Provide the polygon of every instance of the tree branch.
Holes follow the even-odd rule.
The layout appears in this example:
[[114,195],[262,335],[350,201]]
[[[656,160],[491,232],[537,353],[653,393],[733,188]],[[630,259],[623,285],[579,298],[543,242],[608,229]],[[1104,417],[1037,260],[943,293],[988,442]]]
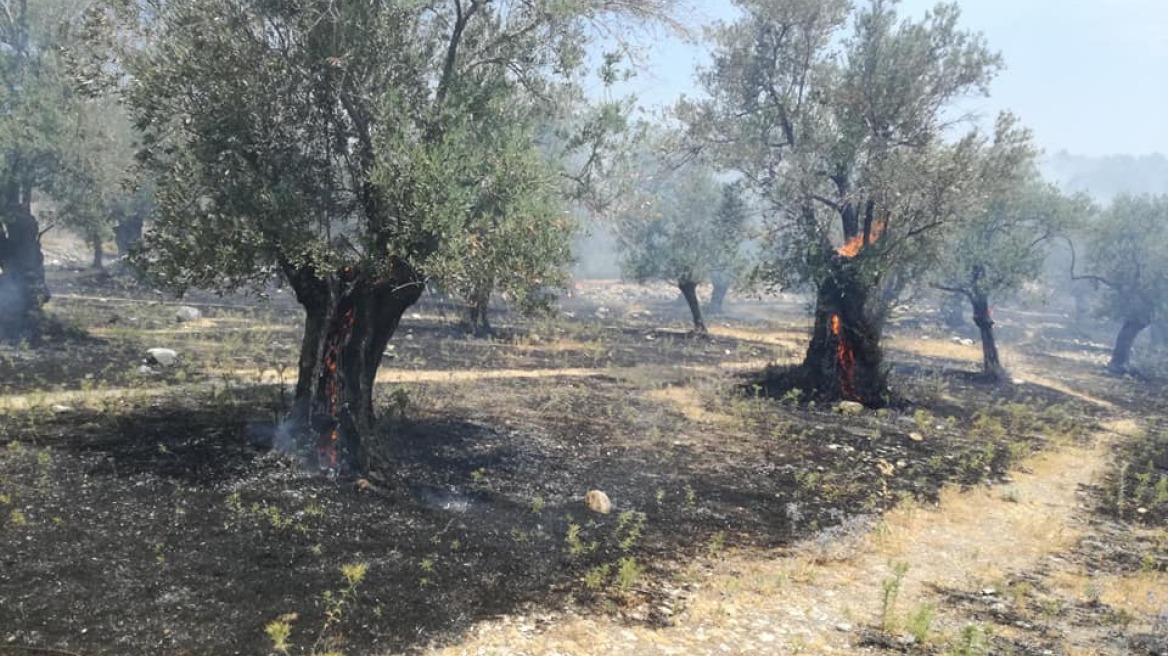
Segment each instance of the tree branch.
[[1076,250],[1072,240],[1068,237],[1064,237],[1070,249],[1071,253],[1070,273],[1072,280],[1087,280],[1097,282],[1105,285],[1116,291],[1119,287],[1109,280],[1103,277],[1094,275],[1084,275],[1080,276],[1075,273],[1076,257]]

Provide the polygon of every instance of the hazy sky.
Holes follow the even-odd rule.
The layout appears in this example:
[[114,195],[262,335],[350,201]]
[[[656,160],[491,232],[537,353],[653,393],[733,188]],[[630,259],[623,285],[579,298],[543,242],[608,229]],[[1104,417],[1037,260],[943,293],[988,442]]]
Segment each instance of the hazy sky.
[[[991,47],[1003,53],[1008,67],[993,84],[991,99],[977,101],[973,108],[991,117],[1001,108],[1013,109],[1035,132],[1039,144],[1051,153],[1063,150],[1086,155],[1168,153],[1168,0],[959,0],[965,26],[983,32]],[[661,41],[652,48],[646,67],[631,86],[647,105],[666,105],[683,92],[693,93],[692,71],[695,64],[703,61],[702,48],[671,39]],[[687,23],[733,16],[730,2],[714,0],[688,0],[694,10]],[[901,15],[920,16],[935,0],[904,0],[898,9]]]

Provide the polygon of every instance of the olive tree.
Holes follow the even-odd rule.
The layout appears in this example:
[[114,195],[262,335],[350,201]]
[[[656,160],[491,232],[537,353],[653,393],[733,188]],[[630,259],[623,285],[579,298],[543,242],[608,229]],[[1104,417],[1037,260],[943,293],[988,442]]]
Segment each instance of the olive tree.
[[711,169],[691,163],[677,169],[659,162],[656,167],[649,167],[649,174],[643,176],[631,197],[633,201],[617,216],[615,221],[621,268],[625,276],[636,281],[663,280],[677,285],[691,312],[695,334],[704,335],[707,331],[696,289],[698,285],[711,281],[715,275],[730,277],[737,266],[745,224],[741,189],[735,184],[719,183]]
[[1142,196],[1120,195],[1113,199],[1110,205],[1084,228],[1088,248],[1085,274],[1072,271],[1075,279],[1095,281],[1105,290],[1102,313],[1119,321],[1121,325],[1108,366],[1109,371],[1120,374],[1128,371],[1134,342],[1142,331],[1163,315],[1168,305],[1168,260],[1164,256],[1168,251],[1168,196]]
[[33,211],[33,201],[50,195],[62,183],[65,155],[71,140],[77,98],[59,51],[69,20],[77,15],[75,3],[64,0],[9,0],[0,11],[0,339],[39,339],[43,305],[51,298],[45,280],[44,259],[40,244],[41,225]]
[[[373,445],[373,389],[383,353],[405,310],[418,299],[429,272],[457,272],[460,258],[474,258],[475,234],[484,235],[511,210],[509,232],[543,232],[563,215],[554,200],[564,192],[538,169],[562,164],[544,159],[533,138],[541,116],[577,80],[598,24],[652,18],[663,9],[655,0],[421,0],[139,0],[144,31],[124,63],[132,78],[127,98],[145,138],[140,156],[156,177],[156,219],[138,252],[137,262],[173,290],[195,287],[229,290],[264,281],[276,270],[286,278],[306,313],[290,431],[315,448],[321,467],[367,469]],[[519,268],[504,275],[525,276],[533,268]]]
[[[934,287],[957,295],[970,305],[973,323],[978,327],[983,353],[983,372],[987,376],[1001,381],[1009,378],[1001,361],[995,337],[991,305],[992,298],[1018,290],[1023,284],[1042,276],[1051,242],[1055,237],[1064,236],[1089,209],[1089,203],[1082,197],[1066,197],[1054,186],[1042,181],[1034,165],[1034,150],[1024,148],[1031,138],[1025,131],[1014,133],[1020,144],[1008,144],[1004,155],[1024,157],[1027,161],[1019,165],[1001,166],[993,165],[993,152],[989,158],[990,170],[982,178],[984,195],[981,207],[969,206],[972,219],[948,234],[949,240],[939,251],[940,257],[929,277]],[[1015,171],[1015,176],[993,176],[988,173],[1003,171]]]
[[[1003,63],[979,35],[960,28],[958,7],[942,3],[917,20],[899,18],[894,0],[870,0],[856,7],[844,0],[738,0],[742,18],[716,28],[713,64],[699,74],[704,96],[683,102],[678,109],[694,145],[726,168],[738,171],[765,205],[768,259],[759,272],[775,286],[811,285],[816,291],[814,330],[802,365],[794,374],[796,386],[823,398],[856,400],[875,407],[888,401],[886,373],[880,342],[887,313],[900,291],[922,272],[962,221],[985,173],[986,152],[995,144],[1014,141],[1008,130],[986,135],[960,122],[959,101],[983,93]],[[1004,167],[1022,158],[996,158]]]

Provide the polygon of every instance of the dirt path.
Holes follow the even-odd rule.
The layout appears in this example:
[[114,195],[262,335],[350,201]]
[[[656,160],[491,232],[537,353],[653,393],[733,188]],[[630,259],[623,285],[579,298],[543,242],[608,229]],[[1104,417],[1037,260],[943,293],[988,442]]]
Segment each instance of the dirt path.
[[[1028,586],[1010,584],[1016,574],[1042,571],[1044,594],[1072,598],[1087,595],[1131,606],[1132,615],[1168,606],[1168,576],[1158,572],[1139,576],[1089,579],[1081,567],[1064,558],[1091,530],[1082,488],[1097,482],[1109,460],[1111,442],[1141,429],[1133,420],[1110,421],[1089,445],[1068,445],[1034,456],[1009,484],[964,492],[946,489],[935,508],[906,504],[885,515],[876,525],[812,540],[786,552],[719,554],[694,565],[682,576],[690,590],[673,626],[661,629],[625,624],[606,616],[568,616],[540,622],[530,617],[505,618],[480,624],[465,642],[429,653],[444,656],[471,654],[631,654],[888,653],[864,643],[886,625],[891,641],[906,640],[914,625],[925,640],[944,649],[980,640],[981,615],[943,595],[956,591],[990,601],[1005,613],[1015,609],[1022,618],[1036,593]],[[1113,650],[1099,634],[1107,632],[1061,625],[1052,635],[1059,654],[1129,654],[1121,644]],[[994,626],[995,634],[1009,638],[1012,627]],[[885,592],[892,586],[897,590],[885,608]]]

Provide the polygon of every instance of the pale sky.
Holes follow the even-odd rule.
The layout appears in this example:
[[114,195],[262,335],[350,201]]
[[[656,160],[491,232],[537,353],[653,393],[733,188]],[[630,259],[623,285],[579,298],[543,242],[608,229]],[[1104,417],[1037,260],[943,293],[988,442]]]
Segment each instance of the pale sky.
[[[1035,132],[1038,143],[1051,154],[1063,150],[1084,155],[1168,153],[1168,0],[958,0],[966,27],[983,32],[991,47],[1003,53],[1007,67],[993,85],[991,99],[977,101],[973,108],[991,118],[999,109],[1010,108]],[[693,66],[704,60],[702,48],[663,38],[652,47],[646,66],[629,86],[648,107],[669,105],[682,93],[694,94]],[[731,4],[723,0],[688,0],[694,11],[685,21],[695,23],[733,16]],[[920,16],[935,0],[903,0],[898,11],[903,16]]]

